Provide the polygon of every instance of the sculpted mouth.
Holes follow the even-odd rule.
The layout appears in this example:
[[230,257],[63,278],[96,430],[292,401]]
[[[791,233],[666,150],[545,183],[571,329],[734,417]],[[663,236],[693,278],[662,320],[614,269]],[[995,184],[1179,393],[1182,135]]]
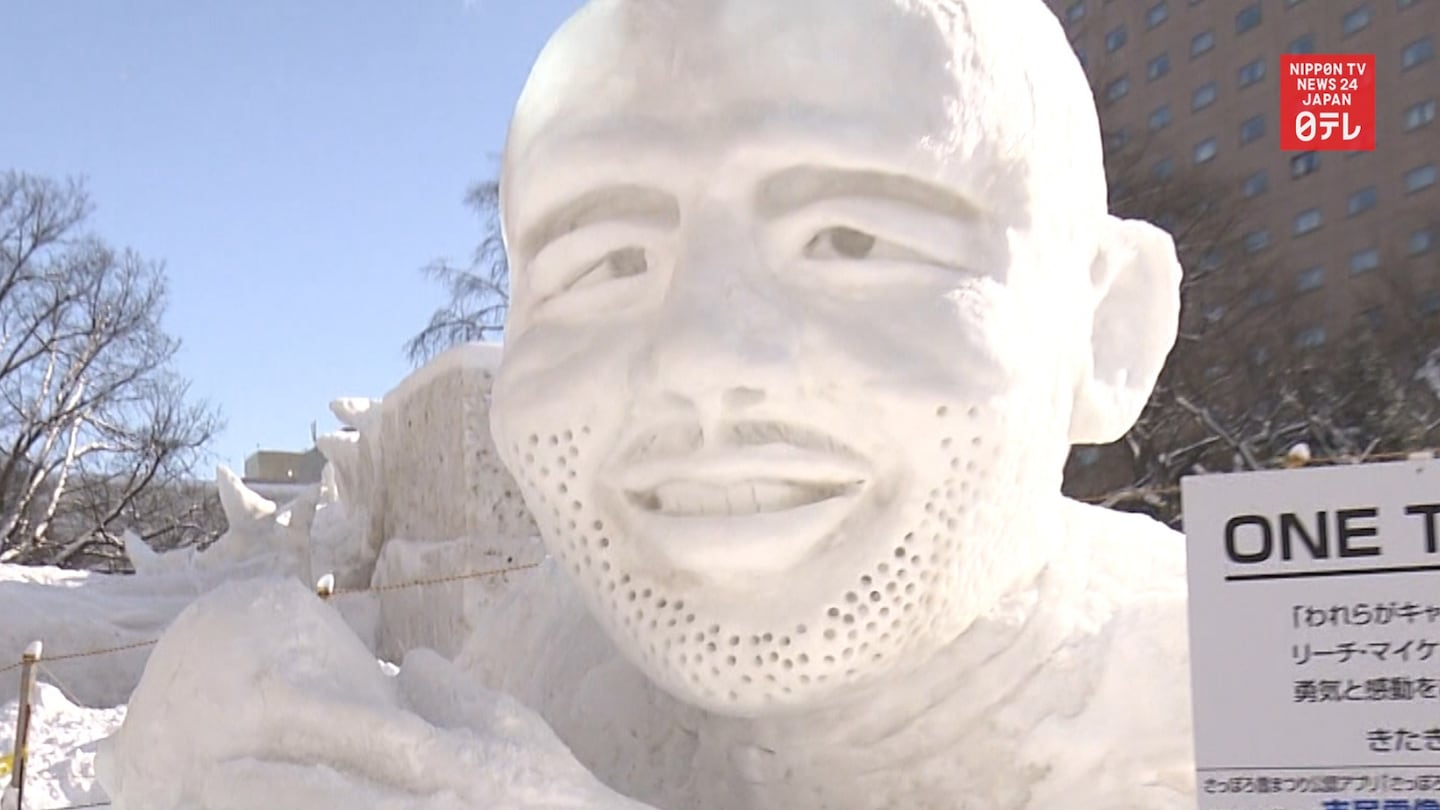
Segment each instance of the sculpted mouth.
[[701,480],[671,480],[649,489],[627,491],[626,495],[632,505],[645,512],[674,517],[734,517],[782,512],[856,494],[864,485],[863,479],[845,483],[823,483],[756,478],[734,483],[717,483]]
[[787,441],[773,441],[755,444],[732,444],[713,449],[698,447],[677,453],[646,453],[624,469],[620,484],[630,505],[644,512],[671,517],[739,517],[784,512],[854,495],[864,488],[869,472],[854,454],[829,441],[815,443],[817,447],[802,447]]
[[662,485],[647,493],[627,493],[635,505],[646,511],[677,517],[741,516],[785,511],[851,494],[860,487],[858,483],[849,487],[808,485],[787,482],[761,481],[746,484],[719,486],[687,481],[679,481]]
[[649,555],[676,568],[709,579],[738,579],[790,570],[825,542],[864,502],[876,474],[867,460],[833,438],[804,428],[769,422],[732,423],[704,433],[694,424],[675,424],[641,435],[617,460],[612,481],[630,514],[633,539]]

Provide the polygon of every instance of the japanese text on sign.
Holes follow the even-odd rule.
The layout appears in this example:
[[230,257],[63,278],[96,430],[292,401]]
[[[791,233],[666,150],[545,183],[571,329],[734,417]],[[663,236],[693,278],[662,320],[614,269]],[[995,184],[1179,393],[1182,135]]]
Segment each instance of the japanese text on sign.
[[1189,562],[1191,643],[1197,768],[1201,810],[1440,810],[1440,603],[1435,588],[1440,562],[1440,461],[1425,461],[1197,477],[1184,481],[1184,514]]

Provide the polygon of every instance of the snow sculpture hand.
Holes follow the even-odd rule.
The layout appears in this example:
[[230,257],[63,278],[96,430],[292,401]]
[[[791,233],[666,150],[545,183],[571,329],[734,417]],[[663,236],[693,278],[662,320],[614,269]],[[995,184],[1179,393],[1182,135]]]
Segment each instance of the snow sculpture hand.
[[642,810],[644,806],[616,795],[583,769],[539,717],[511,699],[467,683],[447,661],[428,651],[410,655],[398,675],[387,675],[334,611],[292,580],[229,584],[196,603],[181,616],[157,646],[120,731],[104,743],[97,768],[116,808],[235,810],[262,807],[280,810],[308,808],[570,808],[592,810]]

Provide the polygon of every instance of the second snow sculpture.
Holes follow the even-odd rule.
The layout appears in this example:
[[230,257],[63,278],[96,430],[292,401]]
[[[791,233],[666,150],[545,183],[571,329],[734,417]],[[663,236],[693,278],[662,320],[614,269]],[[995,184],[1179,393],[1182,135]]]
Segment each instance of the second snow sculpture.
[[[555,562],[490,610],[454,669],[425,654],[408,656],[395,686],[319,686],[326,657],[295,648],[196,709],[247,699],[247,687],[330,705],[323,724],[224,745],[224,758],[125,742],[205,689],[140,690],[109,767],[123,805],[231,802],[248,789],[268,807],[302,806],[331,790],[391,806],[632,807],[596,784],[667,810],[1083,807],[1087,810],[1180,809],[1193,805],[1182,547],[1178,536],[1149,520],[1067,502],[1058,491],[1068,446],[1118,439],[1142,409],[1176,335],[1179,271],[1171,238],[1153,227],[1108,216],[1098,123],[1086,80],[1050,11],[1033,0],[592,0],[547,45],[520,100],[506,149],[502,201],[514,300],[491,415],[496,447],[517,479]],[[261,636],[236,640],[231,611],[305,614],[326,609],[294,590],[200,604],[164,651],[166,684],[185,679],[179,645],[220,623],[237,650],[269,643]],[[455,774],[477,741],[544,740]],[[539,718],[506,702],[501,723],[476,681],[519,697]],[[546,724],[586,770],[567,766]],[[403,770],[364,770],[379,757]],[[541,796],[534,773],[556,773]]]

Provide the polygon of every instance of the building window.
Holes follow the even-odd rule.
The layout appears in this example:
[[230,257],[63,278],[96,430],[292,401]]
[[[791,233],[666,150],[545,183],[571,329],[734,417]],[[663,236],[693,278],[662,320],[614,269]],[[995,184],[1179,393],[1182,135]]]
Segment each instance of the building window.
[[1407,241],[1408,255],[1413,256],[1418,256],[1429,252],[1434,249],[1436,240],[1435,231],[1427,228],[1414,231],[1409,236]]
[[1261,287],[1253,290],[1250,295],[1250,302],[1252,307],[1259,308],[1273,303],[1276,299],[1276,295],[1273,289],[1268,287]]
[[1087,66],[1088,62],[1086,51],[1084,47],[1076,47],[1075,53],[1079,62],[1083,69]]
[[1153,81],[1167,74],[1170,70],[1170,61],[1167,53],[1163,53],[1150,60],[1147,66],[1147,76],[1148,80]]
[[1397,9],[1402,10],[1406,9],[1414,5],[1418,0],[1396,0]]
[[1427,164],[1412,169],[1406,172],[1404,178],[1405,193],[1414,193],[1433,185],[1437,179],[1437,169],[1435,164]]
[[1087,467],[1092,466],[1099,462],[1101,456],[1101,452],[1100,448],[1093,446],[1077,447],[1075,457],[1078,464],[1083,467]]
[[1363,5],[1344,15],[1342,19],[1342,36],[1349,36],[1362,30],[1368,26],[1371,21],[1371,11],[1368,5]]
[[1165,104],[1158,107],[1150,114],[1148,123],[1150,131],[1156,131],[1162,129],[1170,124],[1172,120],[1172,113],[1169,105]]
[[1263,58],[1260,58],[1241,66],[1238,71],[1238,87],[1243,88],[1249,86],[1264,79],[1266,71],[1266,64]]
[[1409,132],[1432,123],[1436,119],[1437,105],[1436,100],[1431,99],[1412,105],[1405,109],[1403,116],[1404,131]]
[[1129,91],[1129,84],[1128,77],[1123,76],[1107,84],[1105,91],[1106,100],[1112,103],[1124,97]]
[[1317,326],[1303,330],[1297,335],[1295,343],[1298,348],[1307,349],[1317,348],[1324,345],[1326,338],[1326,329],[1322,326]]
[[1077,22],[1085,17],[1086,9],[1086,5],[1084,0],[1077,0],[1066,9],[1065,16],[1067,22],[1072,23]]
[[1201,164],[1210,161],[1215,157],[1218,149],[1218,145],[1216,139],[1212,137],[1199,142],[1194,148],[1194,163]]
[[1324,270],[1323,266],[1317,266],[1303,270],[1299,275],[1297,281],[1297,292],[1305,292],[1314,290],[1319,288],[1323,285],[1324,279]]
[[1106,34],[1105,41],[1107,52],[1114,52],[1126,44],[1128,38],[1126,28],[1123,24],[1113,29]]
[[1305,1],[1303,0],[1285,0],[1285,3],[1287,10],[1296,6]]
[[1352,254],[1349,260],[1349,267],[1352,275],[1359,275],[1377,269],[1380,263],[1380,256],[1377,248],[1369,248]]
[[1401,51],[1401,60],[1402,70],[1407,70],[1434,58],[1435,49],[1433,36],[1427,36],[1408,45]]
[[1192,95],[1192,111],[1197,111],[1205,108],[1212,104],[1216,100],[1217,94],[1217,88],[1216,83],[1212,81],[1205,84],[1195,89]]
[[1353,216],[1368,211],[1378,203],[1378,189],[1372,185],[1360,189],[1350,195],[1347,201],[1347,216]]
[[1153,176],[1159,180],[1167,180],[1174,175],[1174,164],[1173,159],[1169,157],[1165,157],[1155,163],[1152,172]]
[[1165,21],[1169,15],[1167,2],[1161,0],[1161,2],[1156,3],[1147,10],[1146,19],[1148,29],[1153,29]]
[[1245,234],[1241,242],[1247,254],[1253,254],[1265,249],[1270,244],[1270,238],[1268,229],[1261,229]]
[[1260,3],[1256,2],[1243,9],[1236,15],[1235,24],[1237,34],[1242,34],[1256,27],[1260,24],[1262,17]]
[[1301,236],[1312,232],[1320,228],[1322,221],[1321,210],[1317,207],[1302,211],[1295,216],[1293,224],[1293,232],[1295,236]]
[[1219,248],[1212,248],[1202,255],[1198,263],[1198,269],[1204,272],[1211,272],[1219,269],[1223,262],[1224,258],[1223,250]]
[[1213,31],[1206,31],[1194,36],[1191,43],[1191,52],[1192,58],[1198,57],[1208,52],[1213,49],[1215,44]]
[[1268,173],[1262,169],[1248,176],[1241,184],[1242,197],[1247,199],[1252,198],[1264,193],[1268,190]]
[[1113,153],[1123,148],[1128,142],[1129,137],[1127,127],[1104,135],[1104,148],[1107,153]]
[[1305,34],[1291,41],[1287,47],[1286,52],[1293,54],[1310,54],[1315,52],[1315,39],[1313,34]]
[[1261,137],[1265,134],[1265,119],[1263,114],[1254,116],[1242,122],[1240,126],[1240,144],[1245,145]]
[[1292,178],[1299,178],[1315,172],[1321,167],[1318,152],[1310,151],[1297,154],[1291,160]]

